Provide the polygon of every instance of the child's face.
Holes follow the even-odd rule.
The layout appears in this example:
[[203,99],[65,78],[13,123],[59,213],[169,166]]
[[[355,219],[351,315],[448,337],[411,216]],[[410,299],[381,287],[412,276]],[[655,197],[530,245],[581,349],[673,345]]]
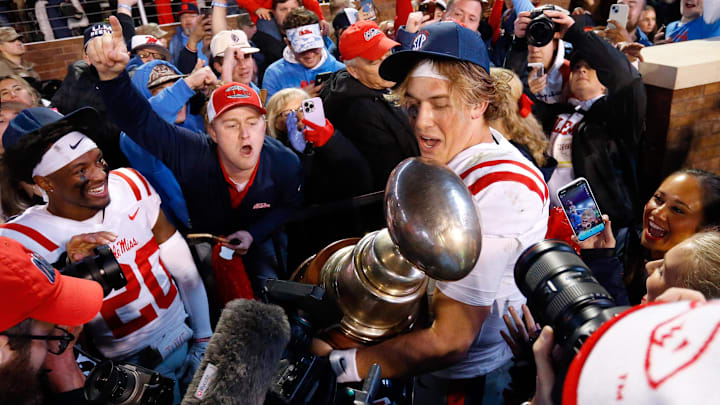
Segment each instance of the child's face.
[[701,16],[703,12],[703,0],[681,0],[680,6],[682,16],[688,20],[693,20]]
[[654,10],[648,10],[642,12],[639,22],[639,26],[641,30],[647,34],[652,32],[656,27],[656,14]]
[[683,262],[687,261],[692,254],[692,247],[688,241],[684,241],[671,249],[665,254],[663,259],[648,262],[646,266],[649,276],[646,281],[647,293],[647,302],[653,301],[666,290],[671,287],[683,287],[682,282],[685,267],[683,266]]

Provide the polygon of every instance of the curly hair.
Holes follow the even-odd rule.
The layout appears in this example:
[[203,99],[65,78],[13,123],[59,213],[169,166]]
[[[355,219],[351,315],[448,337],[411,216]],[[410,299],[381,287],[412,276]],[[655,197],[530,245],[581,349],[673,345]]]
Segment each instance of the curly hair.
[[319,23],[319,19],[317,15],[313,12],[303,7],[299,7],[289,12],[286,17],[283,23],[283,30],[287,31],[286,30],[303,26],[313,24]]
[[[480,66],[470,62],[441,59],[433,59],[434,66],[440,74],[452,79],[449,83],[449,95],[451,100],[459,100],[456,107],[461,108],[477,105],[487,101],[489,103],[484,115],[484,119],[489,122],[499,118],[499,111],[497,107],[498,94],[507,91],[507,84],[494,78]],[[410,74],[403,81],[393,90],[387,99],[404,108],[407,104],[406,97]],[[416,65],[423,61],[421,59]],[[408,71],[412,72],[413,68]]]
[[541,125],[531,113],[526,117],[522,117],[519,112],[518,102],[522,96],[522,83],[515,73],[510,70],[502,68],[491,68],[491,75],[494,79],[507,84],[507,91],[499,91],[496,100],[496,105],[498,112],[498,117],[490,122],[491,126],[500,130],[507,139],[514,141],[527,147],[538,165],[543,166],[546,160],[545,153],[548,147],[548,140],[544,133]]

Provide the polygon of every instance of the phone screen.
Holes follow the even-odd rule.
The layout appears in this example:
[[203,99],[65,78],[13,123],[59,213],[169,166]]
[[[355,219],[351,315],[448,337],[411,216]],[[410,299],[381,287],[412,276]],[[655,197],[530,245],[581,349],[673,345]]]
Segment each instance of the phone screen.
[[563,207],[563,209],[574,232],[580,241],[582,241],[604,230],[604,224],[600,210],[593,196],[588,183],[586,179],[581,178],[565,186],[558,191],[558,197]]
[[375,20],[376,16],[375,15],[375,9],[374,5],[373,0],[362,0],[360,1],[361,7],[361,11],[367,15],[368,19]]

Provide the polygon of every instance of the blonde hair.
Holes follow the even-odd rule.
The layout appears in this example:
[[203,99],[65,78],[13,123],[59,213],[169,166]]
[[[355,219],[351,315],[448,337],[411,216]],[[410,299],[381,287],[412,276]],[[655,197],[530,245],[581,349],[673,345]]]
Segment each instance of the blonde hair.
[[547,160],[545,154],[549,143],[541,125],[531,113],[526,118],[520,115],[518,104],[523,92],[523,86],[517,75],[510,70],[502,68],[491,68],[491,76],[497,80],[508,85],[504,87],[509,90],[499,92],[496,101],[496,105],[499,113],[497,118],[488,124],[501,131],[506,138],[527,147],[535,160],[538,166],[543,166]]
[[691,248],[692,254],[685,263],[686,269],[681,279],[682,287],[689,288],[701,292],[707,299],[716,298],[720,298],[720,232],[717,229],[713,230],[700,232],[690,237],[687,241]]
[[[433,60],[433,64],[439,73],[451,79],[449,83],[449,94],[451,102],[456,108],[464,108],[478,105],[487,101],[489,104],[483,116],[487,123],[498,118],[498,109],[496,105],[498,94],[507,91],[507,84],[499,82],[488,74],[484,69],[477,65],[469,62],[461,62],[449,60]],[[410,74],[408,74],[404,80],[396,87],[388,97],[392,101],[398,105],[403,107],[407,105],[406,97]]]
[[30,94],[33,100],[34,104],[28,107],[36,107],[41,106],[41,96],[38,90],[37,90],[31,85],[22,77],[16,74],[9,74],[11,75],[0,76],[0,82],[4,80],[10,79],[14,80],[21,86],[27,90]]
[[310,98],[310,94],[299,88],[286,88],[275,93],[266,103],[267,119],[267,130],[269,135],[277,139],[280,134],[275,126],[275,122],[282,112],[282,110],[291,100],[296,99],[304,100]]

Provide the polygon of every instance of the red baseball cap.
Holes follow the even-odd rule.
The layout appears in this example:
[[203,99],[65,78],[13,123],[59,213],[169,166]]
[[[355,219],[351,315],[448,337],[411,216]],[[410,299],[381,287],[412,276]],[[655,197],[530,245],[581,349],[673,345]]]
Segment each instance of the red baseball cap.
[[255,107],[264,115],[266,112],[257,93],[249,86],[237,82],[230,82],[216,89],[210,97],[207,107],[208,122],[212,122],[217,116],[230,109],[238,106],[242,106],[246,105]]
[[62,275],[40,256],[27,249],[15,240],[5,237],[0,237],[0,287],[0,323],[0,331],[4,331],[28,318],[56,324],[73,326],[85,324],[91,320],[99,313],[103,300],[103,291],[101,285],[97,282]]
[[401,44],[389,38],[382,32],[374,21],[367,20],[357,22],[346,29],[341,36],[339,46],[340,53],[344,60],[348,60],[353,59],[359,56],[371,61],[377,60],[394,47]]
[[196,3],[183,1],[181,4],[180,10],[177,14],[178,17],[183,14],[190,13],[194,14],[198,14],[199,12],[197,5],[195,4]]

